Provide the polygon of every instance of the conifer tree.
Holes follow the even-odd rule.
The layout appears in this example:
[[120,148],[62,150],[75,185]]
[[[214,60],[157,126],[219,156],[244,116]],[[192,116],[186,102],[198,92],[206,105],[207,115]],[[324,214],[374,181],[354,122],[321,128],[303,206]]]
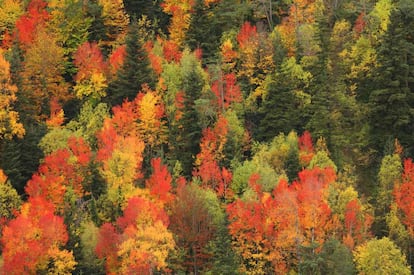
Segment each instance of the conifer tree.
[[126,55],[123,63],[117,74],[116,78],[108,87],[108,97],[109,103],[113,106],[121,104],[125,99],[132,100],[136,97],[137,93],[141,90],[141,86],[146,83],[153,89],[155,84],[153,71],[151,70],[147,54],[142,46],[138,36],[138,25],[134,22],[129,28],[126,40]]
[[396,3],[395,9],[391,11],[389,27],[379,47],[379,67],[377,71],[375,83],[377,87],[371,94],[369,98],[369,103],[371,107],[370,121],[371,129],[371,142],[378,151],[382,152],[385,142],[389,139],[397,138],[401,143],[407,152],[414,153],[414,138],[412,133],[414,132],[414,3],[409,0],[401,0]]

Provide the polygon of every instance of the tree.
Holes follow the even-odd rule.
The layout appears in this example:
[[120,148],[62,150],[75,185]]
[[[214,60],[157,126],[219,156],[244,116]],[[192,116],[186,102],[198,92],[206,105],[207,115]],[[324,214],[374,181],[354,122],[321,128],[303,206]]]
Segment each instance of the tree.
[[47,2],[40,0],[32,0],[27,7],[27,12],[20,17],[16,22],[16,35],[19,41],[26,50],[33,42],[35,38],[37,30],[43,27],[49,18],[49,14],[46,9]]
[[17,139],[15,138],[3,144],[1,149],[0,160],[0,166],[8,176],[9,179],[13,187],[17,190],[20,195],[24,195],[24,188],[28,180],[30,180],[33,174],[37,171],[40,160],[44,157],[42,150],[37,146],[43,136],[45,135],[46,131],[45,126],[33,124],[25,126],[25,136],[21,139]]
[[178,110],[181,114],[177,123],[177,133],[175,137],[176,140],[170,141],[174,147],[173,152],[175,158],[181,162],[183,169],[184,175],[189,176],[191,173],[194,159],[200,150],[199,146],[202,133],[201,116],[197,109],[197,100],[199,100],[206,91],[207,84],[205,72],[203,70],[199,61],[194,54],[187,51],[185,51],[181,60],[181,85],[180,87],[183,93],[181,99]]
[[77,50],[74,54],[74,64],[78,70],[75,78],[76,84],[74,88],[77,97],[81,99],[85,97],[89,98],[92,102],[97,101],[106,96],[107,80],[107,65],[104,61],[102,53],[96,43],[86,42],[79,46]]
[[[3,228],[8,222],[10,220],[14,218],[18,212],[22,203],[22,201],[17,192],[12,186],[8,180],[7,182],[7,177],[0,168],[0,239],[2,234]],[[0,249],[1,252],[1,246]]]
[[170,41],[171,40],[179,46],[181,47],[183,43],[185,37],[185,33],[187,32],[191,15],[190,12],[192,9],[192,1],[186,0],[182,1],[172,0],[167,0],[162,3],[162,7],[164,12],[171,15],[170,23],[168,28],[169,34]]
[[215,194],[208,190],[203,190],[194,183],[178,185],[176,197],[171,206],[171,222],[170,229],[175,234],[177,246],[181,249],[182,257],[177,260],[177,269],[196,274],[209,270],[215,258],[223,255],[216,255],[209,249],[218,235],[218,231],[222,224],[224,217],[217,198]]
[[24,119],[35,119],[38,121],[42,121],[48,116],[50,99],[55,98],[59,103],[63,104],[72,97],[68,90],[68,86],[63,77],[64,69],[64,55],[63,48],[58,45],[55,38],[52,34],[48,34],[43,28],[37,31],[33,42],[27,50],[23,70],[21,74],[22,78],[22,90],[19,96],[20,112]]
[[108,274],[127,274],[131,273],[140,274],[152,274],[156,271],[163,271],[167,266],[166,260],[168,255],[175,247],[173,236],[167,229],[169,222],[168,216],[162,208],[148,200],[140,197],[133,197],[128,202],[123,215],[117,219],[115,228],[112,224],[106,223],[100,228],[96,250],[98,257],[102,258],[106,258],[106,270]]
[[396,2],[395,8],[391,10],[390,21],[389,25],[378,50],[378,58],[379,66],[376,72],[375,84],[376,88],[370,95],[369,99],[370,109],[371,141],[376,150],[380,151],[387,140],[397,138],[408,152],[413,153],[413,139],[411,134],[413,130],[414,120],[413,112],[414,106],[414,94],[413,71],[414,57],[412,53],[414,48],[413,31],[413,14],[414,6],[411,1],[402,0]]
[[125,11],[124,6],[124,2],[119,0],[98,0],[99,5],[102,7],[102,20],[106,30],[105,37],[105,41],[100,42],[110,51],[112,50],[124,42],[125,36],[127,35],[127,31],[130,20],[128,15]]
[[402,181],[400,185],[397,181],[394,188],[394,195],[396,203],[398,207],[403,213],[403,217],[402,222],[406,225],[411,238],[414,238],[414,211],[413,207],[414,203],[413,199],[414,185],[414,165],[411,159],[406,159],[404,162],[404,170],[402,176]]
[[405,256],[401,252],[395,244],[386,237],[379,239],[373,239],[358,247],[354,252],[354,258],[358,272],[365,274],[411,274],[410,267],[407,265]]
[[[61,44],[64,49],[65,57],[71,58],[73,53],[76,51],[79,46],[87,41],[89,37],[89,29],[94,18],[88,16],[85,2],[77,0],[67,0],[63,1],[52,1],[47,5],[50,10],[50,19],[48,23],[48,30],[56,34],[56,39]],[[73,69],[72,64],[67,64],[67,69],[69,74],[73,73]]]
[[263,117],[260,121],[257,133],[258,140],[268,140],[280,133],[288,134],[292,130],[301,132],[305,125],[306,117],[304,114],[304,110],[310,102],[310,96],[306,91],[312,78],[311,73],[306,71],[297,63],[295,58],[288,58],[282,63],[280,68],[277,72],[266,85],[266,92],[263,101],[262,107],[259,111]]
[[82,198],[85,193],[83,186],[87,181],[87,168],[91,159],[91,151],[89,147],[82,138],[70,137],[67,142],[67,148],[63,149],[59,149],[46,156],[43,162],[39,167],[38,172],[33,175],[31,180],[29,180],[25,188],[26,193],[32,197],[41,197],[48,202],[53,204],[54,208],[58,212],[62,213],[64,209],[64,202],[65,196],[70,189],[75,193],[77,198]]
[[68,242],[68,237],[64,223],[62,218],[53,214],[55,210],[53,205],[40,197],[30,198],[22,207],[20,214],[7,225],[3,230],[3,235],[1,240],[4,247],[3,252],[4,263],[2,269],[2,271],[8,274],[14,274],[46,272],[62,274],[71,274],[76,264],[72,252],[60,248]]
[[335,239],[331,239],[325,242],[320,255],[323,260],[321,264],[320,270],[322,274],[340,274],[347,275],[356,274],[356,270],[353,261],[352,252],[342,243]]
[[150,67],[148,56],[141,43],[138,36],[138,28],[137,23],[133,23],[129,28],[126,40],[126,53],[121,66],[116,75],[116,77],[113,81],[109,83],[108,90],[108,101],[113,106],[121,104],[125,99],[132,100],[136,97],[137,93],[141,89],[143,84],[147,84],[152,90],[154,87],[154,74]]
[[0,50],[0,111],[0,141],[3,141],[5,139],[10,140],[14,136],[22,138],[25,133],[25,130],[23,126],[19,121],[19,115],[14,109],[14,105],[17,99],[16,92],[17,94],[17,86],[12,83],[10,72],[10,64],[5,59],[3,55],[3,51]]

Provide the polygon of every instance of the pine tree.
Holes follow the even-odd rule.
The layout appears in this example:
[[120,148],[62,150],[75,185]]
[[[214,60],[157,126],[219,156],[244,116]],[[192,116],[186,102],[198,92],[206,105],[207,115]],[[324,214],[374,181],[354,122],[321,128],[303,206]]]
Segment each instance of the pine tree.
[[113,106],[121,104],[125,99],[132,100],[136,97],[137,93],[140,91],[143,84],[148,84],[151,89],[154,89],[155,84],[154,75],[149,62],[147,54],[144,49],[139,40],[138,33],[138,25],[134,22],[129,29],[126,40],[126,55],[122,66],[118,72],[115,80],[108,85],[108,101]]
[[409,0],[401,0],[396,3],[396,8],[392,10],[390,17],[390,23],[378,50],[379,54],[378,59],[380,65],[377,72],[375,84],[377,87],[371,94],[369,98],[369,103],[371,107],[370,119],[371,131],[371,141],[377,151],[381,152],[386,140],[397,138],[408,152],[414,154],[414,139],[413,135],[414,129],[414,3]]

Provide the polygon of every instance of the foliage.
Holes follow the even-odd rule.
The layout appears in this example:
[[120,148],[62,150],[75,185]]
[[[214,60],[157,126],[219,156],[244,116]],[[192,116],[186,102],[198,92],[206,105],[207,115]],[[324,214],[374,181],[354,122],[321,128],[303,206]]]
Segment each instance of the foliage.
[[357,269],[360,273],[367,274],[376,274],[381,273],[388,274],[392,273],[399,274],[410,274],[410,267],[407,265],[405,256],[401,252],[392,241],[385,237],[381,239],[375,239],[371,240],[364,244],[356,248],[354,252],[354,256],[356,264]]

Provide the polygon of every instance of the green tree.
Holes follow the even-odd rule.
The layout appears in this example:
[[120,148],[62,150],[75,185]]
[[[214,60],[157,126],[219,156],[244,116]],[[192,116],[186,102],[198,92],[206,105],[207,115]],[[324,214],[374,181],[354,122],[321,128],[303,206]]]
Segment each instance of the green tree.
[[390,22],[381,42],[378,51],[378,59],[379,65],[377,70],[374,89],[370,95],[369,102],[371,109],[370,115],[371,135],[371,142],[375,149],[380,152],[388,139],[398,138],[405,150],[411,154],[414,154],[414,139],[412,134],[414,130],[414,38],[414,2],[407,0],[396,1],[395,6],[391,11]]
[[396,274],[407,275],[411,274],[410,268],[407,264],[405,256],[401,252],[399,248],[390,240],[386,237],[379,239],[373,239],[358,247],[354,252],[354,258],[358,272],[362,274],[372,275],[377,274],[383,275],[390,274]]
[[192,166],[196,156],[200,150],[199,143],[200,143],[202,127],[201,125],[201,115],[197,109],[197,100],[199,100],[206,91],[205,90],[207,86],[207,79],[205,73],[202,68],[200,62],[193,53],[186,51],[183,56],[181,61],[182,71],[181,70],[182,78],[182,90],[184,94],[182,104],[183,106],[181,110],[182,116],[178,122],[180,126],[178,132],[175,154],[176,158],[181,162],[185,175],[189,176],[192,170]]
[[387,229],[385,221],[386,217],[390,210],[390,207],[393,201],[393,194],[392,194],[395,184],[400,181],[403,169],[400,155],[396,154],[391,155],[387,155],[382,159],[380,168],[378,174],[378,184],[376,198],[376,220],[374,226],[375,233],[380,236],[385,236],[387,232]]
[[300,65],[296,63],[296,59],[294,57],[287,59],[282,63],[280,68],[267,85],[266,90],[266,97],[264,98],[262,108],[259,110],[263,117],[260,121],[257,136],[259,140],[268,140],[281,133],[287,134],[292,130],[302,132],[306,122],[306,117],[304,113],[304,109],[310,102],[310,95],[306,93],[305,89],[309,86],[312,76],[309,72],[305,71]]
[[26,183],[37,169],[41,158],[43,158],[43,152],[37,145],[46,132],[46,128],[43,126],[34,124],[26,127],[26,133],[23,139],[17,139],[15,138],[2,145],[0,156],[0,166],[8,176],[8,178],[13,186],[21,195],[24,194],[24,187]]
[[356,274],[355,265],[354,265],[351,251],[342,243],[335,239],[331,239],[325,243],[320,254],[321,258],[323,259],[321,265],[320,270],[322,274],[340,274],[347,275]]
[[138,36],[138,27],[137,23],[133,23],[129,28],[126,40],[126,55],[122,65],[117,74],[115,80],[108,84],[108,102],[113,106],[121,104],[126,99],[132,101],[140,90],[143,84],[148,84],[151,89],[154,89],[155,83],[154,73],[150,67],[150,65],[147,54],[143,48]]

